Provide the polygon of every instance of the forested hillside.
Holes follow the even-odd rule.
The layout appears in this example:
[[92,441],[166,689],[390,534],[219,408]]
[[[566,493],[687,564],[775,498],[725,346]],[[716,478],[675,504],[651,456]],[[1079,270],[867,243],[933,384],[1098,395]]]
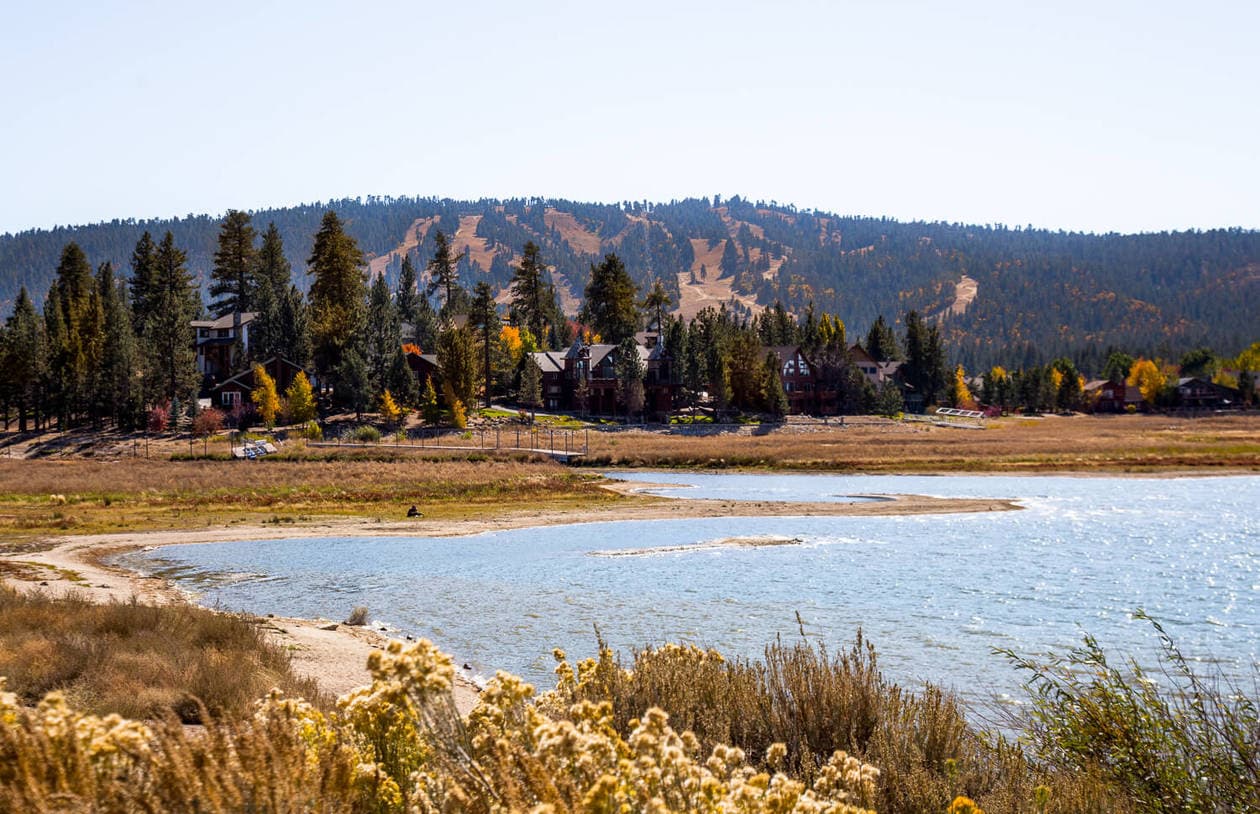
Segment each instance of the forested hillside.
[[[334,209],[371,260],[372,271],[395,283],[405,254],[422,270],[433,251],[436,231],[446,233],[459,256],[460,283],[470,290],[481,280],[502,293],[526,241],[538,243],[566,311],[576,312],[592,266],[607,252],[617,252],[642,291],[659,278],[677,310],[690,317],[707,305],[723,304],[740,313],[780,301],[799,314],[811,300],[818,310],[840,315],[854,336],[862,335],[880,313],[894,321],[912,308],[940,322],[951,356],[971,368],[992,364],[1029,365],[1068,355],[1085,362],[1105,359],[1108,347],[1172,356],[1203,344],[1233,354],[1260,336],[1260,232],[1238,230],[1125,235],[1099,235],[842,216],[735,198],[648,203],[596,204],[557,200],[456,201],[430,198],[366,198],[251,212],[258,228],[276,223],[300,288],[307,288],[306,262],[323,212]],[[9,313],[21,285],[36,299],[47,291],[64,245],[75,240],[93,264],[109,261],[128,274],[131,253],[142,232],[172,232],[204,290],[219,230],[219,216],[190,216],[169,220],[121,221],[0,236],[0,312]]]

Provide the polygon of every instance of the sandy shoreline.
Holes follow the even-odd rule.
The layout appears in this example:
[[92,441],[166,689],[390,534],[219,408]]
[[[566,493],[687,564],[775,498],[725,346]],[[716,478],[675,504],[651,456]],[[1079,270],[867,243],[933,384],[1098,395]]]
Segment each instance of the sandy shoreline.
[[[50,549],[10,556],[40,571],[38,581],[11,580],[12,584],[59,594],[75,591],[99,602],[132,599],[160,604],[187,601],[187,596],[168,582],[105,564],[104,559],[128,551],[180,544],[344,536],[378,537],[382,536],[449,537],[520,528],[590,522],[742,516],[863,516],[1008,511],[1020,508],[1015,502],[1003,499],[946,499],[915,495],[885,495],[886,499],[857,503],[793,503],[766,501],[707,500],[642,497],[629,504],[601,507],[586,511],[510,511],[495,516],[454,522],[418,519],[382,523],[362,518],[334,518],[282,526],[238,526],[190,531],[164,531],[72,536],[58,539]],[[324,691],[337,695],[368,682],[367,654],[389,641],[379,630],[340,624],[329,630],[331,621],[268,616],[266,628],[273,638],[292,653],[296,672],[314,678]],[[476,702],[477,686],[457,669],[456,704],[465,712]],[[605,487],[628,496],[655,486],[644,482],[610,481]]]

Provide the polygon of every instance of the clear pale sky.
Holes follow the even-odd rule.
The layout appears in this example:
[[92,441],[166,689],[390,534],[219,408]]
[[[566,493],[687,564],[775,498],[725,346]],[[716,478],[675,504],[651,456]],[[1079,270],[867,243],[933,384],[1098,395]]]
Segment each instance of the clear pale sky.
[[614,202],[733,194],[849,214],[1107,231],[1260,226],[1260,10],[1258,2],[770,2],[348,2],[78,3],[5,0],[0,24],[0,232],[120,218],[209,213],[376,194],[465,198],[543,196]]

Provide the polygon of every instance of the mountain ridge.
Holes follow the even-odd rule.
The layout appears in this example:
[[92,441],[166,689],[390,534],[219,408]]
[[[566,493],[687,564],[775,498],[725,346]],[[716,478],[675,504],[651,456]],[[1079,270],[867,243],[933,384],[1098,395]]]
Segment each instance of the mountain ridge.
[[[894,323],[911,308],[939,322],[955,357],[967,365],[1037,363],[1058,355],[1102,355],[1109,346],[1172,355],[1204,343],[1229,353],[1260,336],[1260,232],[1238,229],[1133,234],[1097,234],[838,215],[734,197],[725,200],[698,198],[662,203],[628,202],[609,204],[550,199],[359,198],[251,211],[256,229],[277,223],[299,287],[306,288],[305,260],[323,211],[337,210],[364,251],[370,273],[395,281],[405,254],[423,271],[436,229],[446,232],[458,254],[463,285],[487,279],[505,302],[512,269],[527,239],[540,245],[566,312],[576,312],[591,264],[607,252],[618,252],[641,289],[659,277],[682,315],[690,318],[703,307],[724,305],[743,314],[779,301],[799,314],[809,307],[839,315],[856,338],[881,313]],[[61,248],[73,239],[96,265],[107,260],[126,272],[132,246],[143,231],[173,233],[203,287],[209,273],[220,219],[207,214],[179,218],[118,221],[0,235],[0,304],[7,314],[20,285],[39,301],[50,283]]]

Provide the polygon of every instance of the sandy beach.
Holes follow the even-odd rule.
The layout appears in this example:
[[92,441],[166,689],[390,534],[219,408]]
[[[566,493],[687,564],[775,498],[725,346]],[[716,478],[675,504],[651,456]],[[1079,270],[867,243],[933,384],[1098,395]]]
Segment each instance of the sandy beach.
[[[997,499],[947,499],[913,495],[880,495],[884,499],[858,503],[803,503],[655,498],[585,511],[513,511],[510,505],[492,516],[455,522],[404,518],[389,523],[363,518],[333,518],[277,527],[273,525],[238,526],[190,531],[165,531],[72,536],[58,539],[50,549],[10,557],[30,566],[39,579],[11,582],[19,586],[59,594],[75,591],[101,602],[135,599],[147,603],[187,602],[185,594],[163,580],[106,565],[104,560],[121,552],[179,544],[343,536],[458,536],[508,529],[588,522],[731,516],[789,516],[812,515],[859,516],[1004,511],[1020,508],[1012,501]],[[313,677],[326,692],[338,695],[368,682],[367,654],[389,640],[381,631],[335,623],[340,621],[268,617],[266,630],[291,652],[297,673]],[[465,712],[474,705],[478,688],[457,669],[456,703]],[[610,481],[605,487],[627,495],[651,488],[653,484]]]

